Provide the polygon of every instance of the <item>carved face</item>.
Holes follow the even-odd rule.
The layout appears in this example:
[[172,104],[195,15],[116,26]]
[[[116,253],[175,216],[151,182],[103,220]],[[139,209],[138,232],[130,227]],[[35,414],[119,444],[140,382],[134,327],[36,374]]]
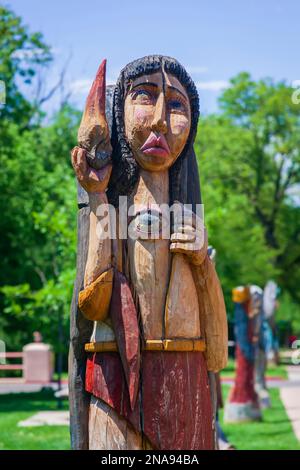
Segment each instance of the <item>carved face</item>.
[[131,147],[134,157],[141,167],[149,171],[160,171],[168,169],[175,161],[183,150],[189,135],[191,123],[191,114],[189,98],[185,89],[175,76],[160,71],[149,75],[143,75],[132,82],[125,99],[124,116],[126,137]]

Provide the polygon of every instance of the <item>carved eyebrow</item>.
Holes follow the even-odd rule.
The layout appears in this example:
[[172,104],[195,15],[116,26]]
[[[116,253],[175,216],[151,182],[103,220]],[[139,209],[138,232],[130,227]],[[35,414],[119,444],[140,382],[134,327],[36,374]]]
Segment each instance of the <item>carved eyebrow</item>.
[[141,82],[143,83],[139,83],[132,87],[134,88],[131,89],[135,89],[136,87],[143,86],[150,86],[158,88],[158,85],[156,83],[148,82]]
[[[150,82],[141,82],[143,83],[139,83],[134,86],[133,86],[132,90],[133,90],[137,87],[142,86],[151,86],[157,88],[158,88],[158,85],[156,83]],[[170,90],[178,92],[187,102],[187,99],[185,95],[177,88],[173,86],[167,85],[167,88]]]
[[182,92],[177,88],[176,87],[167,85],[167,88],[170,90],[178,92],[186,101],[187,99],[184,93]]

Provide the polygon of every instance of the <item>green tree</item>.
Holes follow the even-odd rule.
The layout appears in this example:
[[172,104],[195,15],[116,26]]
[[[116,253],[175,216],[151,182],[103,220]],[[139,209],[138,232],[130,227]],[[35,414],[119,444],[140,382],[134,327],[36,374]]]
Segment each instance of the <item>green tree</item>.
[[0,79],[5,83],[6,93],[6,102],[4,107],[0,111],[1,124],[3,125],[3,120],[8,119],[19,125],[21,130],[30,126],[32,119],[38,111],[36,103],[28,101],[21,90],[25,90],[32,85],[39,70],[50,65],[52,61],[52,56],[50,48],[44,41],[41,33],[30,33],[27,27],[24,26],[20,17],[16,16],[12,10],[0,5]]
[[300,280],[300,213],[299,198],[292,195],[299,191],[300,175],[300,106],[292,102],[293,90],[282,82],[276,83],[269,79],[253,81],[248,73],[242,73],[231,80],[231,87],[224,91],[220,99],[221,114],[216,116],[209,116],[201,120],[197,142],[202,185],[210,240],[218,250],[218,267],[228,300],[232,286],[247,282],[262,285],[270,278],[275,278],[283,289],[300,305],[300,293],[298,288]]
[[1,142],[0,157],[0,189],[2,196],[0,200],[0,222],[1,238],[0,242],[1,264],[0,278],[1,292],[0,337],[5,340],[9,349],[19,349],[32,339],[32,331],[40,330],[44,338],[58,348],[58,321],[62,320],[66,343],[64,352],[67,352],[69,315],[69,308],[75,272],[76,205],[76,187],[70,162],[70,150],[76,142],[76,132],[80,115],[66,103],[45,123],[35,100],[31,101],[20,91],[26,85],[30,88],[35,86],[33,80],[41,68],[48,67],[52,59],[49,47],[45,44],[41,34],[30,34],[20,20],[10,9],[0,7],[0,23],[1,31],[5,32],[5,40],[1,33],[0,66],[0,77],[7,85],[6,91],[7,95],[6,104],[1,110],[0,133]]

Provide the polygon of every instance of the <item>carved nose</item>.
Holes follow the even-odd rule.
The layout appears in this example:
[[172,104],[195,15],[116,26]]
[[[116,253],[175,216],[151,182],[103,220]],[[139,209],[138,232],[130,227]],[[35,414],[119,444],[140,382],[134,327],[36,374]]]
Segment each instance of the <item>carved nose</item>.
[[165,134],[167,131],[166,113],[165,106],[165,101],[164,96],[162,93],[158,98],[156,103],[155,112],[154,118],[151,127],[154,132],[157,132]]
[[162,119],[157,119],[159,120],[153,121],[152,125],[152,129],[155,133],[156,132],[164,134],[167,133],[167,125],[166,121]]

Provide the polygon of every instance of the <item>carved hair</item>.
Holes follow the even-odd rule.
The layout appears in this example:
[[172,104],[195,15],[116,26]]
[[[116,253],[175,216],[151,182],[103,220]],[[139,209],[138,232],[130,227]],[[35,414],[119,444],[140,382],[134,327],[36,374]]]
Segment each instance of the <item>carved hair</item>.
[[[197,90],[195,84],[182,65],[175,59],[169,57],[158,55],[150,55],[131,62],[123,68],[118,79],[114,92],[112,133],[113,159],[113,169],[107,193],[109,202],[118,207],[118,196],[131,194],[137,182],[139,174],[139,167],[133,156],[132,151],[126,139],[125,133],[124,112],[124,104],[127,91],[132,81],[142,75],[155,73],[161,69],[175,76],[185,88],[190,101],[191,113],[191,125],[190,132],[185,147],[169,171],[170,177],[170,202],[177,200],[184,203],[187,202],[196,203],[200,202],[200,195],[199,182],[194,151],[193,146],[196,134],[199,115],[199,100]],[[193,196],[191,201],[188,201],[187,186],[189,178],[188,174],[194,179],[194,183],[197,202]],[[187,168],[193,166],[190,172]]]

